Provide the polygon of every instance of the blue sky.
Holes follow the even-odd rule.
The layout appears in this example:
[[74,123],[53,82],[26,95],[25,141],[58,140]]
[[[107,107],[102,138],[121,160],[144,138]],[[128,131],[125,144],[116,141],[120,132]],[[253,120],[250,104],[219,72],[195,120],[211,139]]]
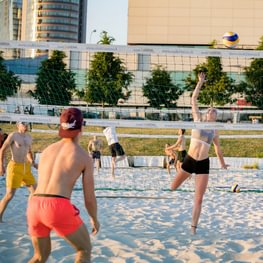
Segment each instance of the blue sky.
[[[100,35],[102,31],[107,31],[109,35],[116,39],[112,44],[121,45],[127,45],[127,30],[128,4],[128,0],[88,0],[87,29],[87,43],[91,43],[93,44],[97,43],[100,39]],[[91,32],[96,29],[96,32]]]

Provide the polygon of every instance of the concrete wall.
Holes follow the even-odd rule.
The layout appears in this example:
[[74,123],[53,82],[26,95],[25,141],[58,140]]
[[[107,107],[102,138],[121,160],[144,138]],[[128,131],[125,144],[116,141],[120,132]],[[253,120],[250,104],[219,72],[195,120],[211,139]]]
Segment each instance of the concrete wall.
[[[117,167],[121,168],[136,167],[164,167],[165,161],[165,156],[129,156],[124,159],[124,160],[117,163]],[[229,157],[225,157],[225,162],[230,165],[230,169],[242,169],[244,165],[251,165],[258,164],[260,170],[263,170],[263,158],[243,158]],[[102,156],[101,160],[101,164],[102,168],[110,168],[111,166],[111,156]],[[217,158],[215,157],[210,157],[210,166],[212,169],[216,169],[220,168],[220,166]],[[40,153],[37,153],[35,158],[37,163],[38,163],[40,155]]]
[[240,46],[257,46],[260,38],[263,34],[263,0],[257,0],[187,0],[129,0],[128,19],[128,44],[175,44],[206,45],[213,40],[217,40],[221,44],[222,36],[226,31],[233,31],[238,33],[240,37]]

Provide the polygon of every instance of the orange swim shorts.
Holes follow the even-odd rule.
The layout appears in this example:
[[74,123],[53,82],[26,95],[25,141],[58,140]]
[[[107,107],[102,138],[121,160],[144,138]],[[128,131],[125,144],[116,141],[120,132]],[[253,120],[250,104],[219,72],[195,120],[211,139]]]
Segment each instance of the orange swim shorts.
[[83,222],[79,215],[79,210],[73,205],[71,203],[69,199],[65,197],[53,195],[37,195],[33,195],[28,204],[27,213],[28,231],[31,236],[38,237],[48,237],[52,229],[60,236],[66,236],[76,231],[83,223]]

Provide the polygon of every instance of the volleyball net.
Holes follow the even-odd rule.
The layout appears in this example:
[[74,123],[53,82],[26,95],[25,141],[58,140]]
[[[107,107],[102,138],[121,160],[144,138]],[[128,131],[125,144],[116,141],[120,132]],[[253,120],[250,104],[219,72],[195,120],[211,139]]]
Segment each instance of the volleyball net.
[[[105,126],[105,123],[119,127],[139,127],[188,128],[198,124],[193,124],[190,107],[190,97],[197,80],[197,73],[204,70],[207,74],[208,83],[200,97],[201,109],[212,105],[218,107],[218,119],[221,123],[219,129],[255,129],[255,126],[247,127],[249,123],[257,124],[262,119],[262,110],[259,106],[260,94],[256,93],[251,94],[251,88],[244,89],[244,83],[248,88],[251,80],[246,79],[248,69],[255,60],[263,60],[263,51],[255,50],[205,49],[174,47],[95,45],[65,43],[39,42],[3,41],[0,43],[1,59],[1,66],[0,121],[12,121],[23,120],[34,123],[58,123],[58,117],[62,109],[73,105],[80,107],[84,115],[91,125]],[[263,86],[263,76],[257,76],[257,89]],[[260,124],[257,129],[263,129]],[[227,126],[233,123],[238,125]],[[242,122],[247,124],[242,126]]]
[[[127,46],[66,43],[10,41],[0,41],[0,122],[8,122],[25,121],[33,124],[33,133],[57,133],[51,128],[57,128],[60,113],[64,108],[75,106],[81,109],[87,126],[83,133],[88,136],[96,135],[103,136],[101,127],[110,126],[117,127],[118,136],[128,155],[132,156],[139,152],[141,156],[154,155],[153,153],[145,150],[147,145],[154,145],[160,149],[158,154],[163,155],[166,142],[173,143],[177,137],[177,129],[182,128],[188,130],[196,128],[223,130],[221,138],[232,147],[239,147],[229,142],[241,138],[249,141],[251,145],[262,145],[263,116],[262,101],[263,74],[257,66],[263,63],[263,50],[244,50],[193,48],[187,48],[167,46]],[[137,190],[156,189],[168,189],[170,182],[165,170],[154,170],[155,179],[147,172],[151,167],[141,168],[138,177],[136,168],[126,168],[117,169],[120,173],[115,182],[103,174],[98,175],[97,189],[133,189]],[[203,87],[199,97],[200,111],[205,112],[207,107],[214,106],[218,109],[218,123],[192,122],[191,107],[191,94],[197,82],[197,76],[200,71],[206,72],[208,82]],[[223,171],[215,170],[218,175],[217,186],[223,186],[219,181],[221,174],[234,175],[242,173],[236,170]],[[187,130],[185,137],[189,138],[190,134]],[[253,153],[262,158],[262,153]],[[253,72],[256,78],[251,78]],[[247,169],[243,173],[246,177]],[[105,149],[103,154],[108,154]],[[135,172],[130,174],[131,169]]]

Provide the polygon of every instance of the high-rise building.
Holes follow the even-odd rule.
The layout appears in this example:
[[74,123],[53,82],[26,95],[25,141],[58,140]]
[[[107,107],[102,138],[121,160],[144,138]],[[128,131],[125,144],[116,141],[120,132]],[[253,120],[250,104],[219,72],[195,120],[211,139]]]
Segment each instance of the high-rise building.
[[238,33],[240,38],[240,47],[249,48],[253,48],[258,45],[259,40],[263,33],[263,1],[257,0],[204,0],[200,1],[194,0],[174,0],[170,1],[166,0],[129,0],[128,19],[128,44],[171,45],[207,46],[214,40],[221,44],[223,33],[230,31]]
[[46,0],[24,0],[22,10],[23,13],[22,18],[22,32],[21,39],[29,41],[42,41],[86,43],[86,24],[87,4],[87,0],[62,0],[58,1]]
[[21,38],[21,18],[22,0],[0,0],[0,40],[20,40]]

